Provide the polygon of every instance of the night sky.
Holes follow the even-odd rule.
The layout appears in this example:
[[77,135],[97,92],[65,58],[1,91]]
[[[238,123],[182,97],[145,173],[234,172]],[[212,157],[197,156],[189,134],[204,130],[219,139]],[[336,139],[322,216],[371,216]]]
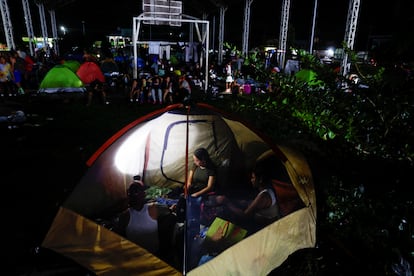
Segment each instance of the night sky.
[[[64,25],[68,32],[81,32],[84,21],[86,35],[92,36],[102,36],[115,33],[118,28],[131,28],[133,17],[139,15],[142,11],[142,1],[118,0],[108,6],[107,1],[95,0],[77,0],[65,7],[55,9],[56,19],[59,33],[59,26]],[[321,46],[339,46],[344,38],[349,1],[345,0],[330,1],[326,0],[318,0],[318,11],[315,34],[319,40]],[[253,0],[251,8],[250,47],[256,46],[272,39],[278,39],[279,31],[282,0],[271,1]],[[396,7],[382,5],[376,0],[361,0],[360,13],[355,46],[361,48],[365,47],[368,35],[387,35],[390,31],[390,26],[384,18],[390,18]],[[309,45],[313,16],[314,0],[291,0],[290,18],[289,25],[293,31],[295,40],[300,41],[305,45]],[[225,15],[225,41],[241,46],[243,27],[243,1],[229,0],[229,5]],[[15,36],[26,35],[21,1],[9,0],[8,3]],[[41,36],[41,30],[38,9],[34,2],[30,0],[32,18],[34,31],[36,36]],[[183,13],[196,17],[201,18],[201,12],[193,2],[188,5],[183,0]],[[216,26],[219,25],[218,13],[211,12],[208,17],[216,17]],[[49,12],[46,12],[46,21],[50,22]],[[406,0],[396,0],[395,3],[401,3]]]

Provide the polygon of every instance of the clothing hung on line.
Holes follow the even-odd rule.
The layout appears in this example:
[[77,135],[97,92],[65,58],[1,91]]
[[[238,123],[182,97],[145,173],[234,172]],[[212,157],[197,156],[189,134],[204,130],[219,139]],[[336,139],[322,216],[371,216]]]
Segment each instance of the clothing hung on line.
[[130,217],[126,230],[126,237],[131,241],[135,243],[153,253],[157,252],[159,247],[158,228],[158,221],[154,219],[149,215],[148,210],[148,206],[146,203],[140,211],[131,208],[129,209]]

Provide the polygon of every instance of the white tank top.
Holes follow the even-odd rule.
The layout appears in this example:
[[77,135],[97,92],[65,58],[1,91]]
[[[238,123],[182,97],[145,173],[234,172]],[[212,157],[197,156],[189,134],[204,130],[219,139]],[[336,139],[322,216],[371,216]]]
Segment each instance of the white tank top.
[[269,208],[258,210],[256,214],[269,219],[274,219],[279,217],[280,215],[280,213],[276,198],[275,194],[273,190],[268,188],[261,191],[259,194],[266,193],[268,193],[271,198],[271,206],[267,207]]
[[131,241],[141,246],[146,249],[152,253],[154,253],[158,250],[159,246],[158,231],[158,222],[151,217],[148,212],[148,206],[146,203],[140,211],[131,208],[129,209],[130,219],[126,229],[126,237]]

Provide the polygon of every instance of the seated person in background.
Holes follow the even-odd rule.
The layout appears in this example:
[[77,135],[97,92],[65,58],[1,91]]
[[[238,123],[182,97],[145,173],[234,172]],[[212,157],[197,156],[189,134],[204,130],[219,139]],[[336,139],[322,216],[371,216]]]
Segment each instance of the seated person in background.
[[164,217],[171,215],[171,212],[167,206],[165,206],[153,203],[146,203],[145,199],[146,195],[145,189],[147,188],[140,179],[140,176],[134,176],[134,182],[129,187],[127,191],[128,203],[128,208],[119,215],[116,232],[124,236],[129,240],[137,244],[152,253],[162,257],[166,253],[161,250],[163,246],[160,241],[166,237],[161,237],[159,221]]

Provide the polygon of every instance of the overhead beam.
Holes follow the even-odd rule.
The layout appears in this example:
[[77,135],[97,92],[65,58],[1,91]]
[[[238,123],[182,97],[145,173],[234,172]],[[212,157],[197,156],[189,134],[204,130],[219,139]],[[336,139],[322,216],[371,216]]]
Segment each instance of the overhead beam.
[[249,43],[250,23],[250,17],[251,5],[253,1],[254,0],[245,0],[244,13],[243,35],[242,40],[242,52],[243,56],[247,56],[248,52]]
[[3,23],[4,31],[6,36],[6,40],[7,46],[10,49],[15,49],[15,44],[13,36],[13,32],[9,9],[8,4],[6,0],[0,0],[0,6]]
[[[346,28],[344,40],[347,50],[353,50],[356,32],[359,12],[360,4],[360,0],[350,0]],[[349,57],[348,53],[344,52],[344,56],[342,62],[341,71],[342,69],[342,75],[345,76],[348,74],[351,65],[349,61]]]

